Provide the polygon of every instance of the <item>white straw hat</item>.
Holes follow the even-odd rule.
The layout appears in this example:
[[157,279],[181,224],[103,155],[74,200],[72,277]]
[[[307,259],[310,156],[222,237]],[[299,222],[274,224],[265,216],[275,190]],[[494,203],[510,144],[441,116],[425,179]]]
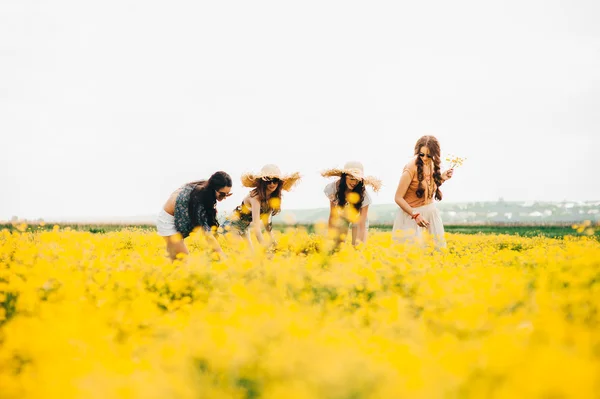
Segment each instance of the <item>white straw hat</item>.
[[340,176],[343,174],[348,174],[358,179],[363,181],[365,185],[371,185],[374,191],[378,191],[381,187],[382,184],[380,179],[372,176],[364,176],[364,169],[362,163],[357,161],[350,161],[345,164],[343,168],[336,168],[325,170],[320,174],[324,177],[329,177]]
[[298,172],[284,176],[277,165],[269,164],[263,166],[259,173],[244,173],[241,177],[242,185],[246,187],[257,187],[259,179],[265,180],[271,178],[277,178],[281,180],[283,190],[289,191],[298,182],[301,177]]

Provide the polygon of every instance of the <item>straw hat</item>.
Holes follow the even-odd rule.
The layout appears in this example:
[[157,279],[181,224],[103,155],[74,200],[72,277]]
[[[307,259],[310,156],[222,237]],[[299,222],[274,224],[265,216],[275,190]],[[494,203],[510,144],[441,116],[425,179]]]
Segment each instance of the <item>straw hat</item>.
[[340,176],[343,174],[348,174],[358,179],[363,181],[365,185],[371,185],[374,191],[376,192],[380,189],[382,184],[380,180],[375,177],[371,176],[364,176],[364,169],[362,163],[357,161],[351,161],[346,163],[342,169],[336,168],[326,170],[321,173],[322,177],[329,177]]
[[263,166],[260,172],[256,174],[252,173],[244,173],[241,177],[241,181],[243,186],[248,187],[257,187],[258,183],[258,180],[262,179],[265,180],[271,178],[278,178],[283,182],[282,186],[283,190],[290,191],[291,188],[297,183],[301,176],[298,172],[288,175],[283,176],[279,168],[279,167],[273,164],[268,164]]

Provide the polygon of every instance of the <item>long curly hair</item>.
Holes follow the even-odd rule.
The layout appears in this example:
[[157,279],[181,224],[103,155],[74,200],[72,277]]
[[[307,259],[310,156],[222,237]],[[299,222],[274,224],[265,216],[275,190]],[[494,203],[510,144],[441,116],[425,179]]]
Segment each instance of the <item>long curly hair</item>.
[[[343,172],[340,177],[338,190],[336,194],[338,206],[343,207],[347,204],[346,192],[347,187],[348,188],[345,177],[349,175]],[[362,180],[353,188],[352,192],[358,193],[360,197],[359,201],[353,204],[356,210],[360,210],[365,197],[365,186]]]
[[417,142],[414,149],[414,154],[417,155],[416,163],[417,169],[417,176],[419,183],[418,189],[416,191],[417,198],[423,198],[425,190],[423,182],[424,178],[423,168],[424,164],[423,160],[418,155],[422,147],[427,147],[429,150],[429,154],[433,156],[432,160],[433,162],[433,178],[436,185],[435,200],[442,201],[442,194],[440,187],[443,183],[440,166],[441,162],[441,156],[440,145],[438,141],[434,136],[428,135],[421,137]]
[[[270,196],[267,196],[267,188],[268,184],[264,179],[259,179],[257,187],[253,189],[250,193],[250,197],[258,197],[260,205],[261,211],[264,209],[270,210],[272,215],[277,215],[281,210],[281,205],[283,182],[280,180],[276,189],[272,192]],[[274,198],[278,198],[280,201],[269,201]]]
[[217,201],[216,192],[217,191],[225,187],[232,187],[232,180],[229,174],[223,171],[219,171],[212,174],[208,180],[202,180],[189,183],[195,186],[190,195],[188,210],[193,227],[201,224],[197,218],[198,208],[202,205],[206,211],[208,225],[218,227],[219,225],[217,218],[216,205]]

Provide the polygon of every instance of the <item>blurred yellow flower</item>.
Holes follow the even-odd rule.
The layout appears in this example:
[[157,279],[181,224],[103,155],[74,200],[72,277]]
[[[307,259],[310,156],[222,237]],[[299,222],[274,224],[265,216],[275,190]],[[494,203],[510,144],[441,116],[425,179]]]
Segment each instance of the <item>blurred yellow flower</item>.
[[358,193],[354,192],[350,192],[346,197],[347,201],[351,204],[355,204],[359,202],[360,200],[360,196]]
[[272,197],[274,198],[270,198],[268,202],[269,202],[269,206],[273,209],[279,209],[280,207],[281,202],[280,198],[276,197]]
[[586,234],[559,238],[447,234],[449,248],[444,252],[393,241],[391,233],[371,230],[368,244],[357,248],[344,243],[333,253],[326,223],[315,227],[316,234],[294,227],[276,233],[277,242],[272,251],[256,251],[234,235],[217,236],[228,257],[222,260],[210,250],[203,233],[189,236],[190,255],[172,263],[164,254],[164,240],[153,232],[130,230],[101,234],[69,230],[0,232],[0,391],[2,398],[152,398],[157,397],[192,398],[445,398],[596,397],[598,391],[600,326],[600,242],[587,234],[596,227],[590,222],[575,226]]

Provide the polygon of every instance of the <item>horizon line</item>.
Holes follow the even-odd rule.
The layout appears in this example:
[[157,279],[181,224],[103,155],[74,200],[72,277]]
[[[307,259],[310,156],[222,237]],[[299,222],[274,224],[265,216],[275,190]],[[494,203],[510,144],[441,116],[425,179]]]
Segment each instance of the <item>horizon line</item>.
[[[51,223],[72,222],[79,223],[75,220],[85,221],[100,220],[104,221],[109,220],[120,221],[142,219],[149,221],[149,218],[154,217],[155,213],[146,213],[144,214],[112,215],[113,216],[84,216],[80,215],[66,216],[35,217],[31,218],[22,218],[16,215],[6,219],[0,217],[0,223],[5,224],[9,224],[17,222],[46,222]],[[575,204],[596,206],[600,205],[600,200],[571,200],[551,201],[529,200],[475,200],[473,201],[446,201],[440,204],[451,204],[455,205],[466,204],[486,203],[495,204],[501,203],[516,204]],[[312,208],[297,208],[283,209],[281,214],[286,213],[312,211],[320,211],[327,210],[329,207],[314,207]],[[387,203],[383,204],[371,204],[372,208],[393,206],[398,207],[396,203]],[[227,214],[230,212],[222,212],[222,214]]]

